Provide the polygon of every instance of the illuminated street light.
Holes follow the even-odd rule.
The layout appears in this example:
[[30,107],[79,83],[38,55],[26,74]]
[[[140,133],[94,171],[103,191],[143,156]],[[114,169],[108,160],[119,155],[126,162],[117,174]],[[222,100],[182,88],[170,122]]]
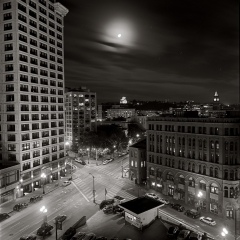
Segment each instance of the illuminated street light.
[[46,176],[46,175],[47,174],[43,173],[42,172],[41,177],[43,180],[44,178],[43,183],[43,194],[45,194],[44,187]]
[[40,208],[40,212],[44,213],[43,214],[43,223],[46,222],[47,222],[47,217],[46,212],[47,214],[47,208],[44,206]]

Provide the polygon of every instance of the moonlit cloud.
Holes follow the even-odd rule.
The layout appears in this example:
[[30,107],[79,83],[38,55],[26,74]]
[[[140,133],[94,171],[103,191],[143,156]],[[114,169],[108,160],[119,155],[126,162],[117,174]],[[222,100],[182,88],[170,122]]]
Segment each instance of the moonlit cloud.
[[[198,1],[186,0],[173,2],[166,0],[158,1],[116,0],[112,1],[106,0],[97,1],[89,0],[87,2],[71,0],[60,0],[60,2],[70,10],[65,19],[65,85],[71,87],[85,86],[98,93],[98,102],[107,101],[118,101],[121,96],[125,96],[129,99],[152,100],[161,100],[167,98],[174,101],[179,101],[190,99],[203,102],[211,100],[213,93],[217,90],[223,102],[238,102],[239,91],[239,29],[238,22],[239,14],[237,1],[207,0]],[[122,34],[120,39],[117,35]]]

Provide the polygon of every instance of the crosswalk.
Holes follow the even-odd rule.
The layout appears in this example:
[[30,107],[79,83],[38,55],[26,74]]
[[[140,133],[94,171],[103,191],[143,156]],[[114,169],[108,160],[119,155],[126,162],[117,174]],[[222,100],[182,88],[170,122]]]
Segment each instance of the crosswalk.
[[[109,169],[105,166],[107,165],[102,165],[98,166],[98,171],[101,173],[103,173],[109,176],[115,177],[116,176],[121,175],[122,169],[122,167],[120,166],[117,167],[113,170],[109,171]],[[124,162],[123,164],[123,168],[128,167],[129,163],[128,162]],[[87,168],[90,166],[86,166]]]
[[[107,199],[113,198],[114,196],[118,195],[126,199],[126,200],[130,200],[135,198],[136,197],[132,195],[124,190],[123,190],[125,183],[123,182],[114,182],[114,184],[111,184],[108,179],[99,178],[95,178],[95,188],[96,190],[95,195],[95,199],[97,199],[101,197],[103,198],[105,193],[105,188],[107,192],[106,198],[107,196]],[[85,181],[79,178],[73,180],[73,182],[76,186],[81,194],[85,197],[86,200],[93,201],[93,187],[92,189],[90,184],[89,186],[89,182],[86,183]],[[100,199],[98,200],[102,200],[104,199]]]

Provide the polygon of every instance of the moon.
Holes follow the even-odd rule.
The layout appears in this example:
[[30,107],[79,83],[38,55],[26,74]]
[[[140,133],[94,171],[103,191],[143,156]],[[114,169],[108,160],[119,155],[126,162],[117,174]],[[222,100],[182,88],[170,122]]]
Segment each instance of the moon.
[[122,37],[121,36],[121,34],[118,34],[118,38]]

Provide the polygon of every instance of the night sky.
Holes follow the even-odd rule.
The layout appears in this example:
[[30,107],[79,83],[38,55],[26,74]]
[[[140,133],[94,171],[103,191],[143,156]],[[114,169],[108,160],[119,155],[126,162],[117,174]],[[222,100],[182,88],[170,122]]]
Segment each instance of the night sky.
[[[65,87],[77,87],[84,86],[97,93],[98,103],[110,101],[119,101],[123,95],[129,100],[135,99],[140,100],[165,100],[176,101],[193,100],[197,102],[211,102],[215,91],[219,93],[220,101],[227,104],[239,102],[239,9],[238,0],[122,0],[58,0],[70,10],[65,19]],[[123,35],[118,39],[118,34]]]

